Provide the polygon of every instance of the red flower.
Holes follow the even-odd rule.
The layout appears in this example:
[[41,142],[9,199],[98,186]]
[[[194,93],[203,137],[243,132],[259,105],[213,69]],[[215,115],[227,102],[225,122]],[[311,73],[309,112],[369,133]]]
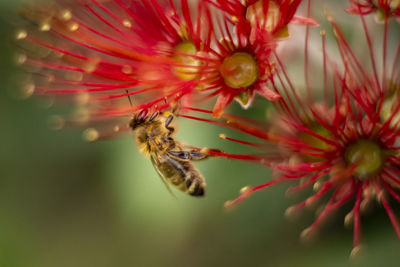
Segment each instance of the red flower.
[[[399,74],[397,68],[398,54],[394,55],[393,69],[389,71],[383,66],[382,80],[373,74],[378,71],[374,66],[371,75],[361,65],[350,48],[339,28],[331,20],[343,61],[342,71],[328,59],[323,45],[324,57],[324,101],[316,101],[300,96],[298,91],[294,88],[278,58],[277,72],[271,81],[271,87],[281,92],[282,100],[273,103],[276,109],[270,122],[265,124],[225,114],[225,123],[217,122],[223,126],[232,128],[262,140],[261,144],[230,138],[224,135],[219,137],[259,149],[261,153],[242,155],[212,152],[217,155],[244,160],[257,161],[272,168],[275,178],[258,186],[244,190],[237,199],[227,202],[227,205],[235,204],[255,192],[281,182],[298,182],[297,186],[290,188],[287,192],[296,192],[308,187],[313,187],[316,193],[286,211],[289,215],[328,196],[329,198],[315,222],[301,234],[304,238],[309,237],[329,214],[349,201],[353,201],[353,207],[345,219],[346,224],[352,224],[354,228],[354,244],[352,255],[359,251],[361,240],[360,232],[361,226],[361,214],[374,199],[385,208],[397,236],[400,240],[400,228],[399,223],[389,203],[389,196],[400,203],[400,102],[399,93],[400,87]],[[332,74],[332,93],[328,91],[327,67],[330,62]]]
[[[235,37],[227,31],[220,35],[227,37],[219,41],[214,31],[213,36],[217,45],[217,50],[210,47],[204,48],[208,53],[206,58],[202,59],[204,63],[204,78],[202,82],[205,87],[204,91],[213,91],[209,96],[218,96],[214,109],[214,117],[220,117],[224,111],[225,107],[234,99],[240,103],[244,109],[250,106],[256,92],[271,101],[276,101],[280,96],[266,86],[266,82],[274,73],[274,63],[270,60],[273,51],[276,45],[273,39],[270,35],[260,30],[253,39],[248,35],[239,35]],[[226,19],[223,26],[225,30],[228,28]]]
[[[61,1],[56,5],[49,7],[34,7],[27,10],[23,15],[35,24],[39,24],[39,31],[35,31],[31,26],[29,31],[20,31],[18,38],[28,40],[29,49],[27,64],[39,70],[39,76],[45,79],[36,79],[36,93],[41,94],[62,95],[64,100],[69,98],[68,94],[85,94],[90,101],[92,116],[109,117],[132,114],[133,111],[151,107],[160,110],[181,99],[190,100],[198,85],[201,65],[197,55],[203,48],[210,46],[210,18],[208,10],[201,0],[197,3],[195,17],[191,14],[188,0],[181,0],[178,9],[172,1],[154,0],[136,1],[124,0],[102,1],[95,0],[85,1],[68,1]],[[132,95],[134,107],[130,107],[127,97]],[[46,53],[45,57],[37,54]]]
[[[279,40],[283,37],[289,37],[287,25],[292,21],[300,21],[313,25],[318,25],[312,20],[294,18],[294,14],[301,1],[277,1],[273,0],[261,1],[240,1],[236,0],[222,1],[208,1],[222,11],[222,22],[217,21],[212,34],[214,38],[213,46],[205,48],[207,58],[202,59],[205,65],[203,85],[206,91],[213,91],[210,96],[218,95],[213,114],[216,118],[221,116],[226,106],[234,100],[240,103],[243,108],[247,108],[251,105],[256,92],[272,102],[281,98],[277,92],[268,88],[266,83],[274,74],[274,63],[271,59]],[[230,32],[230,23],[234,24],[234,31]]]
[[397,0],[350,0],[351,6],[347,10],[349,13],[361,15],[366,15],[371,13],[375,13],[378,21],[383,21],[388,18],[393,16],[396,17],[397,21],[400,22],[400,2]]
[[230,15],[230,22],[236,26],[239,33],[246,34],[250,34],[250,33],[254,27],[263,29],[267,31],[276,38],[287,37],[289,34],[287,27],[289,23],[297,23],[307,25],[318,25],[314,20],[294,15],[302,0],[251,0],[247,1],[233,0],[207,0],[221,10]]

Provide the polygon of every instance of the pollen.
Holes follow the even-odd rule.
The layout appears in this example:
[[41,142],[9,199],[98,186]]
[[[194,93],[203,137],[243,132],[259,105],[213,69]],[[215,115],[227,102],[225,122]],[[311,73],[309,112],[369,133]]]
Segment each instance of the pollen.
[[384,154],[381,146],[372,140],[366,139],[361,139],[353,143],[348,146],[345,152],[345,160],[348,165],[355,165],[354,175],[358,177],[361,180],[369,179],[372,176],[378,173],[382,169],[384,162]]
[[225,58],[220,68],[220,73],[224,80],[225,84],[234,89],[244,88],[248,87],[252,85],[257,81],[258,77],[258,66],[256,60],[250,54],[243,52],[237,52],[226,58]]

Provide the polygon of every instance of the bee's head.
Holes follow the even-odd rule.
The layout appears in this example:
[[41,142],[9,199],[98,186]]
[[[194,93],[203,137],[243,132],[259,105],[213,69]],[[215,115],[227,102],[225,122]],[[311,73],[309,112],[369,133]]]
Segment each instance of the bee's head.
[[146,109],[144,109],[142,110],[134,116],[129,125],[132,130],[134,130],[139,126],[143,124],[147,120],[148,110]]

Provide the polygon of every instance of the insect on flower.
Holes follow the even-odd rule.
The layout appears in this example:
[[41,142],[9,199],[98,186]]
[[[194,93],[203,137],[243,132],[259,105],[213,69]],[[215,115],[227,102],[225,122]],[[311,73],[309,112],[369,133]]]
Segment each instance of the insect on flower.
[[[149,155],[152,163],[155,169],[170,192],[169,183],[173,185],[178,189],[192,196],[203,196],[205,192],[205,180],[197,169],[193,166],[192,161],[207,159],[211,155],[207,153],[206,149],[201,150],[192,148],[182,144],[172,136],[176,129],[171,124],[174,118],[172,113],[161,114],[157,111],[150,115],[148,110],[144,109],[134,116],[130,123],[130,127],[135,134],[136,141],[140,149],[145,155]],[[215,149],[212,151],[220,152],[220,150]]]
[[[320,32],[322,36],[324,81],[322,100],[314,100],[304,96],[294,87],[278,57],[277,62],[276,83],[272,82],[271,88],[280,91],[283,99],[274,103],[275,109],[270,121],[261,125],[246,118],[232,117],[226,114],[222,117],[226,122],[212,122],[231,128],[260,139],[262,143],[256,143],[230,138],[222,134],[221,138],[260,149],[261,153],[237,155],[219,155],[230,158],[257,161],[272,168],[274,178],[263,184],[242,191],[242,195],[232,201],[228,201],[225,205],[230,206],[244,199],[255,192],[283,182],[296,182],[300,184],[288,189],[288,194],[312,187],[316,192],[303,201],[287,209],[286,215],[291,216],[306,206],[313,206],[319,201],[328,198],[327,202],[323,204],[314,223],[302,232],[301,236],[306,239],[312,236],[329,214],[351,201],[354,205],[345,218],[345,225],[353,225],[354,237],[353,249],[351,255],[355,256],[361,249],[361,214],[375,201],[385,209],[397,236],[400,240],[400,225],[390,204],[390,197],[400,203],[400,173],[399,169],[400,155],[399,85],[398,52],[393,57],[393,67],[389,72],[384,65],[381,72],[377,72],[376,61],[372,60],[372,71],[367,71],[356,57],[333,18],[329,14],[327,19],[331,22],[342,58],[343,68],[339,68],[328,56],[325,50],[325,31]],[[332,76],[332,84],[328,87],[328,66]],[[374,53],[370,50],[371,58],[374,59]],[[383,65],[387,64],[383,57]],[[383,77],[378,79],[378,73]]]

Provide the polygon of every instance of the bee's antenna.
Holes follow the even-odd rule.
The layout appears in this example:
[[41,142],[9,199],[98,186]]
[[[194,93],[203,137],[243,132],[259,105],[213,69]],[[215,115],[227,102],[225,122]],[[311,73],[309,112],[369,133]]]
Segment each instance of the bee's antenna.
[[131,96],[130,98],[129,92],[130,91],[126,90],[127,96],[131,107],[132,109],[133,104],[132,103]]

